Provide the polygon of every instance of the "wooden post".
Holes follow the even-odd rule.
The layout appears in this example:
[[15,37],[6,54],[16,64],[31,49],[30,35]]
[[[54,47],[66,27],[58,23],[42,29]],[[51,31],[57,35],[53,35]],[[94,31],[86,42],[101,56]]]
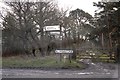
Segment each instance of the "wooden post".
[[69,54],[69,60],[71,64],[71,54]]
[[112,48],[112,41],[111,34],[109,32],[110,44],[110,48]]
[[70,44],[70,39],[71,41],[70,34],[70,30],[69,28],[68,37],[69,35],[68,39],[68,43],[69,49],[71,45]]
[[[61,41],[62,37],[61,39],[62,35],[62,28],[60,24],[60,42],[61,40],[60,44],[60,48],[62,48],[62,39]],[[60,53],[60,63],[62,60],[62,55]]]
[[104,51],[104,34],[102,32],[102,48]]
[[62,60],[62,56],[60,52],[60,63]]

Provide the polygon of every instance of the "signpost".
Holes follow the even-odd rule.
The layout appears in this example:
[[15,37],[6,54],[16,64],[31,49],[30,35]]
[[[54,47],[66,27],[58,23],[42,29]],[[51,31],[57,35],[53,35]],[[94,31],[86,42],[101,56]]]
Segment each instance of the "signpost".
[[[62,57],[61,54],[68,54],[69,55],[69,60],[71,64],[71,55],[73,53],[73,50],[55,50],[55,53],[60,55],[60,62],[62,60]],[[66,56],[64,56],[66,58]],[[64,60],[65,60],[65,59]],[[65,61],[64,61],[65,62]]]

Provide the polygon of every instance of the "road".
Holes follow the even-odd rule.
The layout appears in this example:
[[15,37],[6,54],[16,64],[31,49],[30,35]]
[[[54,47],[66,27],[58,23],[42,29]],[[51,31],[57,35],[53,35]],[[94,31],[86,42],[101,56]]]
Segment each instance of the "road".
[[1,69],[2,73],[2,77],[5,78],[118,78],[118,65],[112,64],[108,64],[98,63],[94,64],[96,63],[89,63],[89,67],[87,69],[81,70],[66,70],[68,69],[64,70],[47,70],[31,69]]

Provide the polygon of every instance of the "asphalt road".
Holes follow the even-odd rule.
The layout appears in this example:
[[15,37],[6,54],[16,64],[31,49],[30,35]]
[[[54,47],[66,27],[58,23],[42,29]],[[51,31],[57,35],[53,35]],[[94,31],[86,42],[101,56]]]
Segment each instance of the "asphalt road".
[[89,63],[89,67],[87,69],[81,70],[47,70],[31,69],[1,69],[0,71],[2,71],[2,78],[118,78],[118,65],[112,64],[108,64],[98,63],[94,64],[96,63]]

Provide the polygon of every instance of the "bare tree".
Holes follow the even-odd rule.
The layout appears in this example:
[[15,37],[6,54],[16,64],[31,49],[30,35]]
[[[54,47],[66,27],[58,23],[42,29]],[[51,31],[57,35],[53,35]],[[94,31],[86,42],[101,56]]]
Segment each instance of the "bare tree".
[[40,34],[40,46],[41,44],[40,49],[42,54],[43,53],[42,55],[45,55],[47,49],[48,43],[49,45],[50,40],[47,35],[46,33],[45,35],[44,28],[45,26],[54,25],[59,25],[61,16],[61,13],[58,8],[54,3],[54,2],[49,1],[47,2],[39,2],[35,3],[34,8],[33,10],[35,15],[34,16],[34,20],[36,24],[37,26],[38,24],[38,30],[40,31],[38,31]]
[[[4,19],[3,26],[6,27],[2,30],[4,30],[8,28],[12,31],[11,32],[15,30],[14,34],[19,38],[24,46],[23,47],[25,53],[29,53],[32,51],[30,51],[32,48],[33,55],[36,56],[35,53],[35,49],[37,49],[37,47],[40,51],[42,56],[46,55],[45,54],[46,49],[47,51],[47,47],[50,41],[49,36],[46,35],[48,34],[45,34],[44,30],[44,26],[50,25],[54,25],[59,24],[59,21],[61,14],[59,10],[56,5],[53,5],[55,4],[51,1],[47,1],[49,2],[41,1],[43,2],[37,2],[33,3],[27,2],[15,2],[7,3],[7,5],[11,7],[12,11],[12,13],[10,13],[5,17],[4,17],[3,21]],[[22,43],[17,43],[20,44]],[[6,34],[8,34],[7,32]],[[11,35],[13,35],[12,33]]]

